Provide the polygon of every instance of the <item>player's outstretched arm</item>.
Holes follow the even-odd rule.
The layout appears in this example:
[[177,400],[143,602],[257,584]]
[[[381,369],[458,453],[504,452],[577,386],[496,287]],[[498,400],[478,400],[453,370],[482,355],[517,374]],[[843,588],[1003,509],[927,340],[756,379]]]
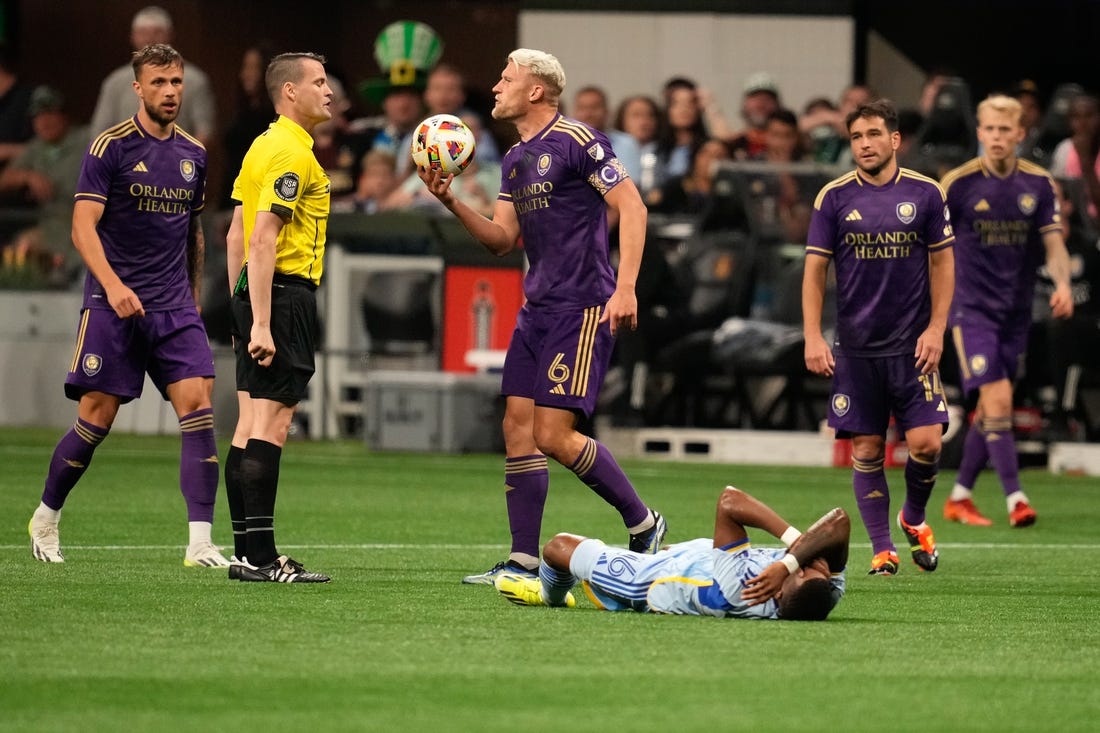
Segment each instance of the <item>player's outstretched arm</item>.
[[441,171],[418,167],[416,172],[431,194],[456,216],[469,233],[495,255],[500,256],[507,254],[514,249],[519,237],[519,222],[512,203],[498,200],[494,206],[492,219],[487,218],[459,199],[450,188],[455,176]]

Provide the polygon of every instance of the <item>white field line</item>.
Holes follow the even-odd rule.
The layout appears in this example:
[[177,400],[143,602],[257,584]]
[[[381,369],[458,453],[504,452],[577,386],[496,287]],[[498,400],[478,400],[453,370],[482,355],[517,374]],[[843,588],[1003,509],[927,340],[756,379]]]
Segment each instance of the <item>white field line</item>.
[[[283,544],[279,546],[291,550],[362,550],[395,551],[418,550],[429,551],[494,550],[500,551],[507,550],[509,546],[504,544],[423,544],[407,543],[305,544]],[[1061,551],[1076,550],[1093,551],[1100,550],[1100,544],[1083,544],[1079,543],[1061,544],[1054,543],[1036,544],[992,543],[936,543],[939,549],[949,549],[1008,551]],[[174,545],[77,545],[63,544],[64,550],[97,551],[174,551],[186,547],[182,544]],[[0,550],[26,550],[27,543],[0,545]],[[870,548],[870,543],[853,543],[849,546],[857,549]],[[760,547],[776,547],[776,545],[756,545]]]

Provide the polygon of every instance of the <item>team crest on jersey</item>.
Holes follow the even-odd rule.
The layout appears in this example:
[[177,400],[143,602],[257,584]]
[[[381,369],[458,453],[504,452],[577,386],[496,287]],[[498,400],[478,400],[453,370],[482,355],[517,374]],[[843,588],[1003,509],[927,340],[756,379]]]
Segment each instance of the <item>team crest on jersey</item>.
[[82,361],[82,369],[87,376],[94,376],[101,370],[102,364],[102,359],[99,355],[91,354],[90,353],[85,355]]
[[832,411],[838,416],[842,417],[850,410],[850,399],[848,395],[839,393],[832,397]]
[[300,181],[299,176],[293,172],[287,172],[277,178],[274,184],[274,189],[277,196],[281,199],[289,202],[297,199]]
[[588,154],[597,162],[603,160],[605,156],[605,152],[600,143],[597,142],[587,150]]
[[537,159],[537,171],[540,176],[545,175],[550,169],[552,161],[551,155],[548,153],[544,153]]
[[909,224],[915,219],[917,211],[916,205],[911,202],[902,202],[896,205],[896,213],[899,220],[904,224]]
[[193,181],[196,175],[196,166],[193,160],[187,159],[180,160],[180,171],[181,175],[186,182],[190,182]]
[[979,354],[977,354],[970,357],[969,362],[970,370],[974,375],[979,376],[984,375],[988,368],[988,362],[986,356]]
[[1030,215],[1035,211],[1037,204],[1037,199],[1031,193],[1021,193],[1018,198],[1018,206],[1022,213],[1026,215]]

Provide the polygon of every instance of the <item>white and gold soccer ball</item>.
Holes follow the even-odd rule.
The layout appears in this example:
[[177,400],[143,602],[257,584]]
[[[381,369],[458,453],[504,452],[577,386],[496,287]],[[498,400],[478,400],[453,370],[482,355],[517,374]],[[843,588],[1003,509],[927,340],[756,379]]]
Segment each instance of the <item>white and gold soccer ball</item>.
[[415,166],[457,175],[467,168],[473,160],[475,149],[475,138],[469,127],[457,116],[446,114],[438,114],[425,119],[417,125],[414,132],[410,152]]

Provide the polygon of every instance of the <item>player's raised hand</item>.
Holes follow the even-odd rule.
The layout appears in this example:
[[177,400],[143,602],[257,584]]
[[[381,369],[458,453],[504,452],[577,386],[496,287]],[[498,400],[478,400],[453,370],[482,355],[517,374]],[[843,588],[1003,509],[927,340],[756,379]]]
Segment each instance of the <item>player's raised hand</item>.
[[1049,301],[1053,318],[1064,319],[1072,317],[1074,310],[1074,305],[1071,288],[1067,285],[1059,285],[1052,294]]
[[943,332],[929,326],[919,337],[915,349],[916,366],[926,375],[936,371],[943,351]]
[[804,350],[805,363],[809,371],[820,376],[832,376],[835,365],[835,358],[826,340],[821,336],[807,338]]
[[145,313],[144,307],[139,298],[129,287],[119,284],[116,288],[109,289],[105,288],[107,299],[112,308],[120,319],[129,318],[135,316],[144,317]]
[[764,569],[759,575],[744,582],[744,586],[741,592],[741,598],[751,606],[763,603],[775,597],[780,590],[789,575],[788,569],[782,562],[776,561]]
[[428,168],[417,166],[417,173],[421,180],[424,182],[430,193],[446,205],[454,199],[454,194],[450,189],[454,175],[446,173],[440,170],[433,170]]

